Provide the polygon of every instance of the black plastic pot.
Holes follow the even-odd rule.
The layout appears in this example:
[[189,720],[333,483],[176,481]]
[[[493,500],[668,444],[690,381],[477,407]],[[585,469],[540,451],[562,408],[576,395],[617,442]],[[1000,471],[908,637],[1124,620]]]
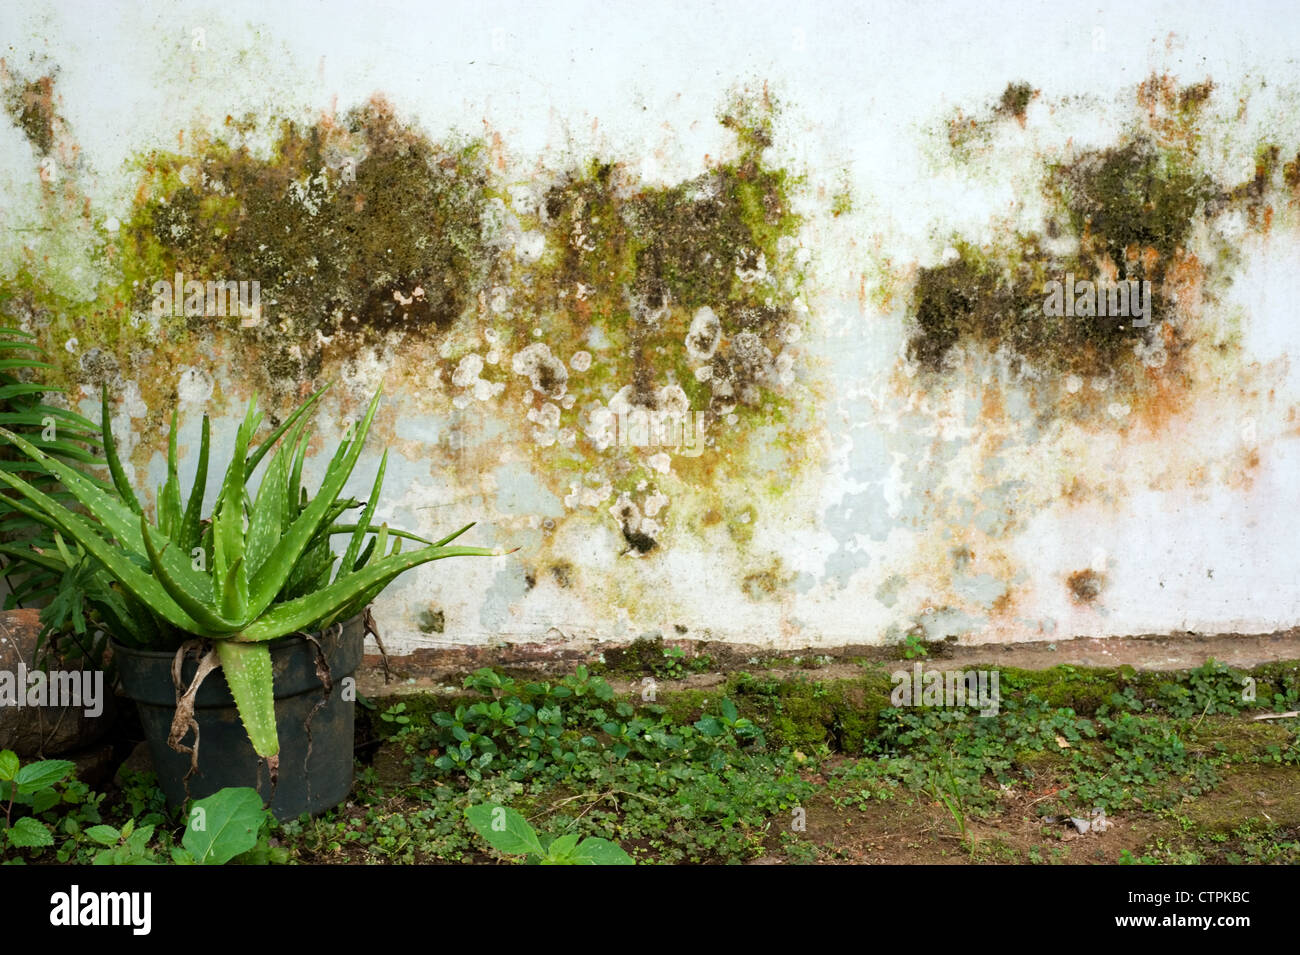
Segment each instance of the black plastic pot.
[[[188,797],[202,798],[224,787],[255,787],[279,820],[293,819],[304,813],[318,814],[341,803],[351,791],[353,779],[354,693],[351,679],[363,656],[364,626],[360,615],[317,636],[329,667],[332,687],[327,699],[317,672],[315,647],[303,637],[287,637],[270,642],[278,736],[280,744],[278,780],[273,789],[266,765],[258,758],[243,727],[221,669],[209,673],[195,697],[195,717],[200,729],[197,770],[185,784],[192,757],[172,750],[167,741],[175,711],[177,694],[171,671],[175,652],[140,650],[114,643],[114,653],[125,692],[137,705],[159,783],[171,807],[181,806]],[[192,654],[182,668],[183,686],[188,687],[198,667]],[[192,732],[184,742],[193,743]]]

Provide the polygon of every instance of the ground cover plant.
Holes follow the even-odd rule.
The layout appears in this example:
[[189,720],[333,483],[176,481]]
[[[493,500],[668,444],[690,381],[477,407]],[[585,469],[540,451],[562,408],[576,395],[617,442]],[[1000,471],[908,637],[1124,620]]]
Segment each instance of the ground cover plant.
[[[705,688],[667,682],[651,702],[632,673],[599,675],[587,666],[547,678],[483,669],[467,674],[455,695],[414,694],[371,701],[358,730],[358,783],[348,803],[318,818],[267,824],[258,844],[234,861],[325,863],[584,862],[573,854],[587,845],[600,862],[673,863],[821,862],[1220,863],[1300,863],[1300,719],[1285,716],[1300,705],[1300,663],[1277,663],[1241,672],[1215,662],[1176,674],[1059,666],[1044,670],[1001,669],[1001,705],[997,716],[982,717],[972,708],[890,706],[890,675],[879,663],[859,667],[857,675],[770,659],[764,667],[732,671]],[[12,817],[34,819],[51,834],[47,844],[5,847],[5,862],[88,861],[110,848],[131,860],[137,848],[154,861],[168,861],[185,834],[185,817],[168,813],[149,777],[129,774],[109,793],[94,793],[66,776],[55,784],[60,800],[17,805]],[[119,833],[108,847],[87,833],[100,825]]]

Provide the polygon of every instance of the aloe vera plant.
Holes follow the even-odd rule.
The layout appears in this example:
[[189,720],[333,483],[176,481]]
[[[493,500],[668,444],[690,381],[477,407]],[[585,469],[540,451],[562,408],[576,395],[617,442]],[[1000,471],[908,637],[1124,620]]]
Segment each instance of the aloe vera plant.
[[[300,405],[270,436],[252,448],[262,417],[253,398],[235,437],[235,446],[209,516],[203,516],[209,457],[210,422],[204,417],[196,476],[189,497],[182,501],[177,463],[177,421],[173,414],[166,479],[157,496],[156,518],[151,522],[126,476],[116,449],[104,396],[103,439],[114,492],[90,476],[50,456],[19,434],[0,427],[0,436],[56,477],[90,517],[75,512],[18,474],[0,471],[0,481],[19,493],[8,503],[57,532],[62,560],[77,558],[61,542],[70,540],[102,570],[130,602],[147,613],[152,626],[133,630],[135,637],[153,645],[174,646],[193,636],[212,641],[254,751],[268,760],[278,754],[269,641],[295,633],[318,630],[357,614],[402,572],[445,557],[496,555],[496,549],[448,545],[472,524],[436,542],[372,523],[388,457],[385,452],[366,504],[340,496],[358,461],[381,396],[377,391],[355,433],[339,443],[315,497],[300,486],[307,444],[306,415],[321,396],[319,391]],[[331,537],[347,534],[348,544],[340,560],[330,548]],[[355,523],[338,523],[344,512],[360,506],[363,512]],[[267,461],[255,494],[249,491],[249,482],[263,460]],[[422,545],[402,554],[403,541]]]

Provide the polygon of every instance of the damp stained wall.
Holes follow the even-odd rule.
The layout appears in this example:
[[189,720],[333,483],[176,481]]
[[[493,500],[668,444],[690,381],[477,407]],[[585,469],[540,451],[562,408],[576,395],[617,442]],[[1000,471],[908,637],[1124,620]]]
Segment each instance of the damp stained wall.
[[[1128,4],[1050,14],[1038,5],[972,19],[962,7],[820,4],[793,18],[779,5],[630,7],[382,4],[363,17],[341,5],[122,6],[94,19],[54,4],[6,14],[0,166],[0,304],[6,318],[40,334],[74,403],[90,414],[105,382],[137,478],[161,484],[166,423],[178,408],[191,455],[205,409],[221,445],[254,391],[272,417],[328,382],[308,469],[320,476],[332,442],[380,385],[386,397],[352,491],[364,498],[383,447],[391,449],[381,517],[427,536],[478,520],[466,542],[518,548],[510,557],[436,562],[402,577],[374,607],[390,651],[451,644],[668,637],[797,647],[897,641],[909,635],[986,642],[1183,631],[1267,632],[1300,622],[1296,304],[1300,299],[1300,73],[1266,3],[1224,22],[1203,8]],[[157,309],[156,282],[258,282],[255,315],[220,315],[204,295]],[[1126,316],[1089,314],[1121,281],[1136,300]]]

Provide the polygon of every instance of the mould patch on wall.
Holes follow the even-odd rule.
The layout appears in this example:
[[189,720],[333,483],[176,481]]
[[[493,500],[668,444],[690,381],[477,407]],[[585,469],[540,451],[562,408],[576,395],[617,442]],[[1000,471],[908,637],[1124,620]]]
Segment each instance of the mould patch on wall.
[[[933,258],[909,266],[878,256],[868,301],[903,321],[902,348],[882,387],[868,391],[876,428],[852,431],[851,472],[870,489],[853,489],[825,512],[841,545],[827,565],[828,578],[846,587],[851,575],[862,575],[882,607],[903,618],[892,633],[907,633],[908,619],[929,633],[965,626],[958,636],[1054,632],[1058,622],[1032,613],[1025,600],[1067,591],[1069,605],[1084,611],[1101,603],[1107,575],[1051,565],[1058,558],[1048,553],[1028,562],[1018,544],[1045,510],[1063,515],[1089,504],[1119,510],[1137,493],[1212,485],[1246,489],[1276,435],[1261,440],[1255,426],[1270,417],[1270,395],[1284,368],[1259,366],[1243,348],[1247,314],[1226,304],[1250,245],[1265,244],[1277,228],[1296,228],[1296,203],[1282,157],[1291,153],[1268,139],[1244,147],[1254,158],[1248,170],[1224,158],[1230,144],[1241,143],[1245,107],[1232,111],[1209,80],[1182,86],[1169,76],[1153,75],[1133,89],[1128,117],[1106,142],[1103,124],[1085,125],[1093,141],[1069,135],[1071,118],[1096,106],[1053,98],[1034,84],[1013,82],[982,111],[960,115],[938,134],[948,152],[935,163],[944,172],[996,190],[1012,185],[1013,208],[968,231],[933,235]],[[882,542],[900,523],[919,529],[906,548]]]
[[[309,122],[268,115],[227,116],[213,128],[178,129],[176,148],[138,154],[136,189],[121,222],[98,237],[107,275],[91,301],[72,307],[46,289],[5,282],[4,300],[26,294],[23,323],[57,338],[78,338],[58,360],[60,377],[90,395],[106,382],[115,395],[138,386],[144,410],[129,422],[141,434],[154,434],[178,403],[236,404],[258,390],[271,421],[326,381],[339,381],[326,407],[346,420],[380,383],[401,397],[401,418],[387,407],[376,422],[377,437],[437,478],[494,505],[486,517],[516,544],[524,577],[570,590],[580,581],[567,554],[554,549],[566,524],[615,530],[623,558],[654,558],[716,513],[742,556],[769,507],[789,490],[792,476],[816,468],[819,426],[798,343],[806,332],[809,254],[802,244],[797,174],[770,161],[779,106],[764,87],[732,94],[717,116],[734,145],[693,177],[676,183],[644,183],[633,165],[612,157],[512,158],[501,136],[432,138],[383,97]],[[12,79],[5,88],[10,115],[44,151],[47,123],[35,109],[52,97],[53,76],[35,83]],[[733,586],[761,600],[773,555],[763,549],[739,561]],[[483,620],[499,621],[531,587],[516,584],[499,577]],[[664,596],[660,588],[630,584],[625,599],[645,610]],[[151,441],[131,460],[142,473],[150,467]],[[411,419],[439,421],[434,444]],[[217,378],[197,376],[215,363],[225,370]]]

